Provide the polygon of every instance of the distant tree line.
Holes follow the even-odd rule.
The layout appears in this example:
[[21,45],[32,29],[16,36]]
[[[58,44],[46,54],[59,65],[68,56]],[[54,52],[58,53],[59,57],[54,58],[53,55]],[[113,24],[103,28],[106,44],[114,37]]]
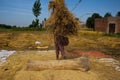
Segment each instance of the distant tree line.
[[[43,28],[30,27],[29,26],[27,27],[14,26],[4,24],[0,24],[0,31],[10,30],[17,31],[45,31],[47,29]],[[42,24],[41,23],[41,25],[42,25]]]
[[[104,16],[105,17],[103,17],[98,13],[93,13],[91,17],[88,17],[87,22],[86,20],[86,25],[88,28],[92,28],[94,31],[95,27],[95,19],[97,18],[101,18],[113,17],[111,13],[107,12]],[[116,15],[114,16],[119,17],[120,17],[120,10],[119,13],[118,11]]]
[[3,29],[7,29],[16,28],[16,26],[13,26],[4,24],[0,24],[0,28]]

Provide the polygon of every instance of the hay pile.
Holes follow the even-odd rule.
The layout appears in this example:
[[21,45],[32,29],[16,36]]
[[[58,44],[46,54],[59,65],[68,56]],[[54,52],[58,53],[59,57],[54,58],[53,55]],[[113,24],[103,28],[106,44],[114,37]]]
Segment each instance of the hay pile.
[[46,22],[46,25],[50,27],[48,27],[51,31],[52,32],[55,34],[62,35],[71,35],[72,33],[72,35],[77,33],[78,28],[80,25],[80,23],[78,19],[76,19],[74,15],[69,11],[64,2],[64,0],[54,0],[50,1],[50,2],[48,7],[50,11],[51,9],[52,11],[51,16],[49,18]]

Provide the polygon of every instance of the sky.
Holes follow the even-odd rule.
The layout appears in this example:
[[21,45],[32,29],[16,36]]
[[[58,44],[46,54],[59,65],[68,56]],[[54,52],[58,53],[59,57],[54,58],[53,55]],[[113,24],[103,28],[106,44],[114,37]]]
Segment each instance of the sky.
[[[34,14],[33,16],[32,8],[35,1],[36,0],[0,0],[0,24],[5,24],[15,26],[13,25],[20,26],[26,26],[30,25],[35,18]],[[65,0],[66,5],[71,12],[75,15],[75,17],[79,18],[82,22],[85,22],[89,16],[90,17],[93,13],[98,13],[102,16],[103,16],[108,12],[112,14],[114,16],[116,15],[119,10],[120,12],[120,0],[82,0],[82,1],[73,11],[73,9],[75,6],[79,1],[80,0]],[[41,4],[41,9],[42,7],[41,13],[39,17],[40,22],[43,22],[41,21],[45,19],[43,18],[48,18],[50,15],[51,14],[49,10],[48,12],[48,8],[49,0],[40,0]]]

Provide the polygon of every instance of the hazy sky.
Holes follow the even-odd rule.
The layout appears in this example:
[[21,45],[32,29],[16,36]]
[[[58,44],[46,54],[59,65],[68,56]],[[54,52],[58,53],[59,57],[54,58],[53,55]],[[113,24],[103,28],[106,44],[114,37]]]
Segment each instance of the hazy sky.
[[[36,0],[0,0],[0,24],[16,25],[19,26],[27,26],[32,23],[33,19],[35,19],[35,18],[32,12],[32,8],[35,1]],[[82,0],[82,1],[72,13],[77,17],[80,18],[81,21],[85,22],[88,17],[92,15],[91,14],[95,13],[99,13],[102,16],[104,16],[105,13],[110,12],[114,17],[119,10],[120,12],[120,0]],[[50,12],[48,10],[48,6],[49,0],[40,0],[40,1],[42,5],[41,8],[42,6],[41,15],[40,14],[39,18],[41,22],[44,18],[48,18],[50,14]],[[72,10],[78,2],[80,0],[65,0],[66,4],[70,11],[71,10]]]

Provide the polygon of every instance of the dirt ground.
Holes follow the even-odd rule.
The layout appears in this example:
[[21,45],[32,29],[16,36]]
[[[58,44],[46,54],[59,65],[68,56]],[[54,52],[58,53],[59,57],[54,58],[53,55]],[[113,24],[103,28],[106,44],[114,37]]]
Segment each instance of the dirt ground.
[[[26,65],[28,61],[33,60],[40,61],[44,61],[55,60],[55,52],[54,50],[51,50],[47,51],[18,51],[14,54],[10,56],[7,60],[7,62],[2,65],[4,66],[0,66],[0,80],[114,80],[112,79],[116,80],[120,80],[119,73],[120,75],[120,72],[115,70],[113,67],[108,66],[107,67],[105,63],[101,63],[96,61],[97,57],[89,56],[90,58],[90,70],[86,72],[81,71],[77,70],[51,70],[35,71],[34,70],[30,71],[26,70]],[[73,54],[69,53],[67,53],[67,59],[74,59],[80,57],[80,55]]]
[[[24,31],[10,31],[6,32],[0,32],[0,50],[16,50],[16,53],[7,58],[7,62],[3,63],[1,67],[0,65],[0,80],[120,80],[120,72],[115,70],[113,66],[108,66],[112,64],[101,63],[97,61],[98,57],[94,56],[90,56],[90,70],[87,72],[85,72],[77,70],[54,70],[32,71],[28,71],[24,68],[26,68],[27,61],[28,62],[31,60],[43,61],[44,60],[55,60],[55,53],[54,48],[53,35],[52,35],[47,32],[42,32],[32,31],[28,32]],[[96,51],[101,53],[101,52],[106,54],[120,61],[120,38],[118,37],[116,37],[104,36],[103,33],[90,31],[80,31],[78,35],[76,36],[69,36],[70,44],[64,48],[69,51],[74,50],[79,50],[83,52],[96,52]],[[80,57],[80,55],[79,54],[75,54],[67,53],[67,59],[74,59]],[[35,45],[36,40],[37,41],[39,41],[42,43],[39,45]],[[37,47],[44,47],[47,46],[49,47],[46,49],[40,49]]]

